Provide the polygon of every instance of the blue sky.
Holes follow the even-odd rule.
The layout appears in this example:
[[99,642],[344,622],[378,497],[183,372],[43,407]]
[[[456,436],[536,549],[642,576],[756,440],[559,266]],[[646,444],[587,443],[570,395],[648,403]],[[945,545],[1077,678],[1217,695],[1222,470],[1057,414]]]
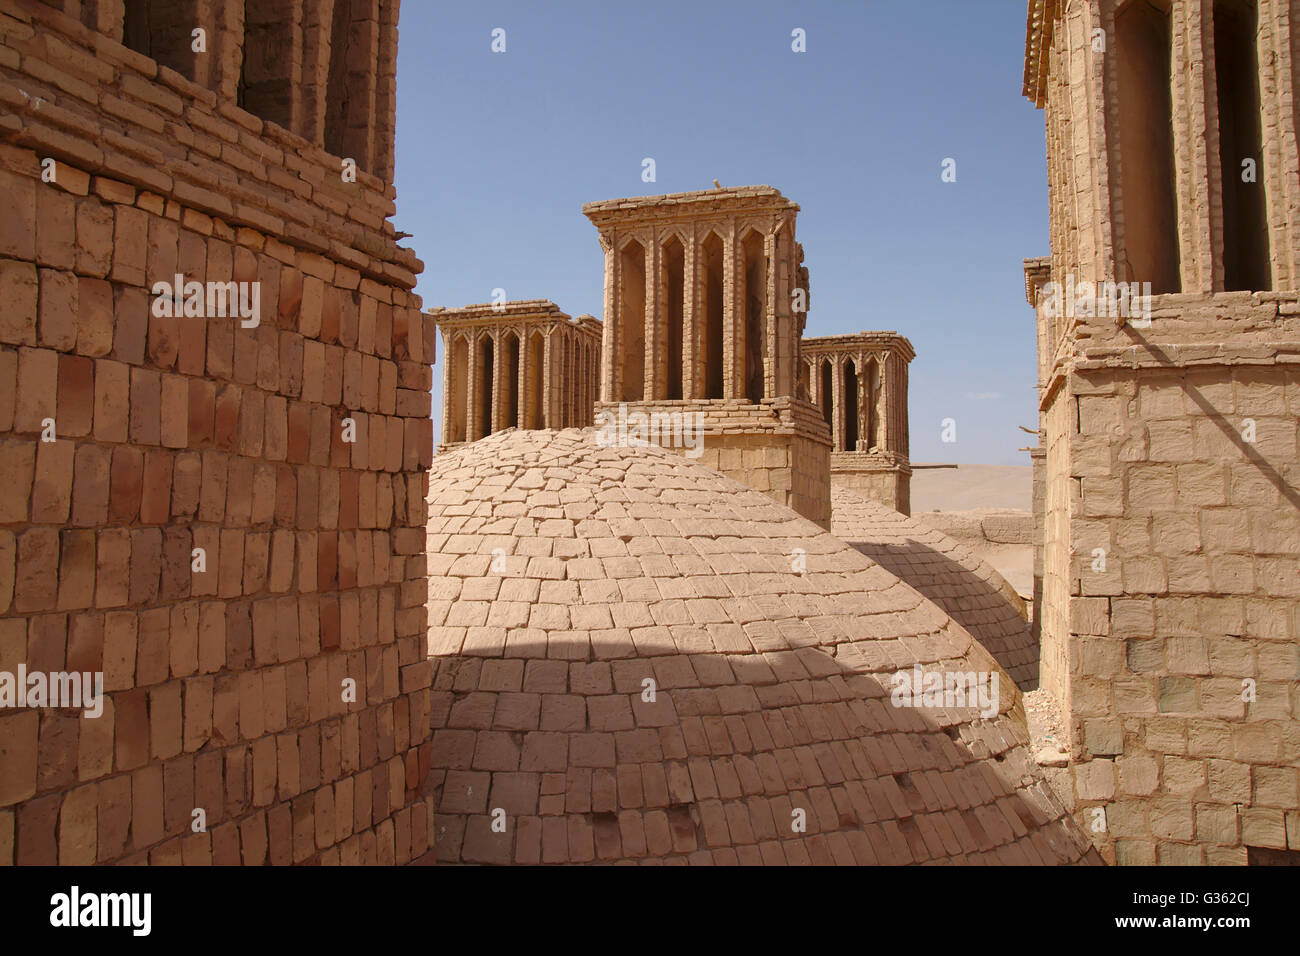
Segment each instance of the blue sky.
[[[769,183],[802,206],[797,229],[811,275],[808,336],[894,328],[917,348],[909,382],[912,460],[1027,465],[1019,448],[1032,442],[1016,425],[1036,426],[1034,325],[1023,294],[1022,258],[1048,252],[1043,115],[1021,96],[1025,0],[859,0],[855,2],[538,2],[460,4],[407,0],[401,10],[397,90],[396,225],[426,264],[417,288],[427,308],[488,301],[498,286],[512,299],[549,298],[570,314],[602,314],[603,263],[595,229],[580,211],[585,201],[727,186]],[[435,430],[440,423],[441,353],[434,377]],[[941,442],[941,421],[956,419],[957,442]],[[807,53],[791,52],[793,29],[806,30]],[[644,157],[655,158],[657,182],[641,182]],[[941,182],[941,163],[956,159],[956,183]],[[491,52],[492,30],[505,29],[506,53]]]

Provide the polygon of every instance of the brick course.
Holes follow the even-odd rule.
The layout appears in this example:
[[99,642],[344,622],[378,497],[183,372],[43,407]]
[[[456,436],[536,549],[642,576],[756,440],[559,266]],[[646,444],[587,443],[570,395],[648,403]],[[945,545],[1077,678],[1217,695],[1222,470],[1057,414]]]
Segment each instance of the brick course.
[[[426,852],[431,816],[421,790],[429,743],[422,560],[417,560],[432,435],[426,405],[397,403],[397,381],[427,392],[433,337],[411,288],[421,263],[391,239],[392,187],[361,168],[356,184],[341,181],[339,159],[296,134],[236,108],[206,87],[140,55],[107,36],[44,4],[18,1],[1,13],[0,97],[10,114],[0,133],[0,291],[7,305],[0,323],[0,486],[0,667],[103,670],[106,697],[101,718],[48,709],[0,710],[0,863],[406,862]],[[179,271],[190,281],[260,281],[261,326],[244,329],[237,318],[156,316],[152,286]],[[301,295],[302,276],[346,314],[374,317],[362,336],[322,324]],[[307,353],[356,366],[346,399],[303,374]],[[385,4],[383,49],[396,48],[395,4]],[[344,418],[357,422],[357,444],[339,441]],[[56,158],[56,182],[41,182],[44,157]],[[206,812],[207,833],[190,830],[195,808]],[[41,441],[45,418],[54,419],[56,441]],[[355,681],[355,700],[344,700],[343,680]]]

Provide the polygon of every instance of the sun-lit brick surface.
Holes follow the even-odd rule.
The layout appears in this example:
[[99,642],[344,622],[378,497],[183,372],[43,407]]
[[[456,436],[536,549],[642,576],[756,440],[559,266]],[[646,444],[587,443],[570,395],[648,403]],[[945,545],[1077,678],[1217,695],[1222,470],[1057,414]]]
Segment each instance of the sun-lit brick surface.
[[[192,53],[184,4],[133,5],[124,25],[122,3],[52,5],[22,0],[0,8],[0,510],[0,671],[103,673],[103,714],[51,707],[0,707],[0,864],[402,863],[425,852],[430,813],[420,790],[428,762],[427,663],[424,657],[423,469],[432,454],[429,396],[435,332],[411,290],[421,263],[392,239],[391,110],[383,104],[396,53],[396,3],[341,11],[331,59],[328,15],[303,26],[321,64],[351,84],[355,114],[337,139],[311,127],[297,88],[289,111],[247,89],[242,108],[233,105],[246,36],[238,19],[212,31],[209,57]],[[160,311],[157,284],[179,275],[187,282],[256,284],[260,321],[247,327],[233,315]],[[290,3],[272,23],[249,22],[248,43],[293,28]],[[357,182],[345,181],[332,141],[361,161]],[[127,45],[137,26],[152,36],[152,58]],[[287,45],[273,66],[287,74],[299,66]]]
[[964,545],[945,534],[848,489],[832,487],[832,534],[846,541],[935,602],[971,633],[988,650],[1022,690],[1032,690],[1038,685],[1038,650],[1027,621],[1007,598],[1014,592],[999,573]]
[[[507,863],[626,861],[686,863],[1065,863],[1085,859],[1088,844],[1044,783],[1030,757],[1020,693],[1003,680],[998,715],[982,720],[975,711],[891,707],[890,676],[917,664],[936,670],[989,671],[995,662],[949,615],[858,552],[770,498],[685,458],[657,448],[600,448],[591,432],[507,431],[436,457],[431,470],[429,539],[435,847],[440,862]],[[792,827],[801,809],[807,831]],[[642,696],[653,680],[654,702]]]

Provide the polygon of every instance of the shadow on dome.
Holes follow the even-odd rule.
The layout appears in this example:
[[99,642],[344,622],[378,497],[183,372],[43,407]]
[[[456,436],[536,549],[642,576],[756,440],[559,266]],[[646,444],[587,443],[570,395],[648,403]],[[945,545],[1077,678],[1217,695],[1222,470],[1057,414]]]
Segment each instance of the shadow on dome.
[[[465,863],[1099,863],[1086,837],[1053,794],[1031,758],[1020,692],[987,651],[947,613],[875,562],[773,500],[686,458],[655,448],[600,448],[587,431],[503,433],[436,457],[430,471],[428,534],[431,768],[437,859]],[[918,668],[953,694],[894,701],[896,675],[916,676]],[[963,674],[997,695],[984,714],[956,695]]]
[[1010,588],[1000,574],[966,546],[933,528],[848,490],[834,488],[831,532],[933,601],[971,633],[1010,675],[1023,692],[1038,688],[1040,651],[1031,627],[1005,594]]
[[[858,667],[881,665],[868,642],[846,642],[835,656],[812,646],[753,654],[682,653],[676,644],[640,643],[611,658],[615,646],[554,636],[547,640],[513,642],[506,657],[449,656],[435,657],[431,715],[435,853],[440,863],[505,864],[603,863],[789,865],[1020,864],[1100,863],[1100,859],[1031,762],[1019,693],[1002,682],[998,716],[988,720],[972,707],[894,706],[891,682]],[[925,672],[947,675],[970,661],[935,661]]]

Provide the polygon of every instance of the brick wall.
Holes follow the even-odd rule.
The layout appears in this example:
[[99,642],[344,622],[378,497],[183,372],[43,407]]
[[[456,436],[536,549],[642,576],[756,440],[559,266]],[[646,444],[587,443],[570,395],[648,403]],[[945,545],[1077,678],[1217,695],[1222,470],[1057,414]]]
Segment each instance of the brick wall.
[[[1046,408],[1048,487],[1043,675],[1069,668],[1062,686],[1072,745],[1071,779],[1075,812],[1107,857],[1122,863],[1246,863],[1247,847],[1300,850],[1300,475],[1297,432],[1300,421],[1300,298],[1294,292],[1156,297],[1150,331],[1088,329]],[[1104,829],[1098,829],[1094,808],[1104,809]]]
[[895,455],[847,452],[831,452],[833,483],[837,486],[859,491],[871,499],[885,504],[904,515],[910,515],[910,479],[912,471],[905,458],[901,460]]
[[[403,862],[426,851],[430,809],[419,790],[427,770],[429,666],[425,658],[424,468],[431,458],[429,396],[433,335],[410,291],[419,262],[391,242],[389,186],[363,174],[354,185],[337,181],[338,161],[46,6],[26,3],[0,14],[0,144],[0,545],[0,671],[102,671],[106,698],[102,716],[48,708],[0,708],[0,864]],[[261,324],[245,329],[237,318],[161,316],[155,308],[154,282],[259,281]],[[41,181],[44,158],[56,160],[54,182]],[[344,440],[344,418],[355,423],[355,443]]]

